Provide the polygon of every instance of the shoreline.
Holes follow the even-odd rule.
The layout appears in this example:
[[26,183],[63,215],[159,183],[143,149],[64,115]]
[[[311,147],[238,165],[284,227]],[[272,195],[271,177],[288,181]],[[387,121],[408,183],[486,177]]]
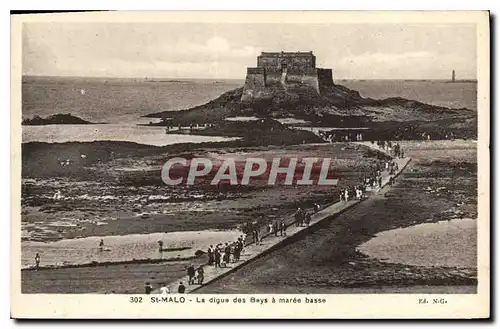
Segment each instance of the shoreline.
[[27,267],[21,268],[21,271],[37,271],[52,270],[72,268],[100,267],[100,266],[104,267],[116,265],[139,264],[155,264],[182,261],[192,260],[203,256],[204,252],[199,256],[181,257],[169,258],[161,259],[163,258],[153,259],[149,258],[128,260],[122,261],[115,261],[101,262],[95,261],[87,263],[78,264],[56,265],[41,266],[38,269],[34,267]]

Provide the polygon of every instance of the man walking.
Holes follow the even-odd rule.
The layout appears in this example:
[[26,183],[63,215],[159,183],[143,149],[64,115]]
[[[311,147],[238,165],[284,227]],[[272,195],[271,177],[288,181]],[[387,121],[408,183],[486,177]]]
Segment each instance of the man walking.
[[284,220],[282,219],[280,222],[280,236],[286,236],[286,225]]
[[214,252],[213,247],[211,244],[207,251],[208,257],[208,265],[213,265],[214,261]]
[[201,285],[203,284],[204,276],[204,271],[202,266],[200,266],[197,271],[198,273],[198,284]]
[[36,269],[39,269],[40,261],[40,257],[39,253],[36,253],[35,260],[35,265]]
[[153,289],[152,285],[148,282],[146,282],[145,287],[145,294],[151,294],[151,293]]
[[194,266],[191,264],[187,269],[187,273],[189,278],[188,283],[189,285],[194,284],[194,278],[196,273],[195,272]]
[[219,249],[217,247],[215,250],[214,256],[215,254],[215,268],[220,267],[221,259],[221,254]]
[[160,289],[160,294],[164,295],[169,294],[170,294],[170,290],[169,289],[164,282],[163,284],[162,282]]
[[296,212],[295,215],[295,223],[297,227],[301,226],[301,208],[299,207]]
[[305,223],[306,227],[309,227],[310,221],[311,223],[311,215],[312,214],[308,213],[305,216]]

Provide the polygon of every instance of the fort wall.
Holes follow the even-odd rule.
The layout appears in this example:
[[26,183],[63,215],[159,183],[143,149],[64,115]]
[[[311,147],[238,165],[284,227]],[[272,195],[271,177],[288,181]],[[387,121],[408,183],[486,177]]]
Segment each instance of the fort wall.
[[315,69],[310,71],[302,72],[293,71],[287,74],[287,83],[300,84],[313,88],[317,92],[319,93],[319,82],[317,73],[317,69]]
[[266,82],[268,85],[273,84],[277,84],[281,83],[281,75],[282,75],[281,71],[275,70],[270,71],[266,70]]
[[245,86],[247,86],[250,88],[264,88],[266,85],[266,73],[264,68],[258,67],[256,68],[247,68],[247,73],[245,81]]
[[318,80],[319,86],[320,88],[333,86],[333,76],[332,69],[328,69],[318,68],[317,71]]
[[281,70],[285,65],[288,69],[298,71],[304,71],[316,68],[315,67],[315,56],[263,56],[262,55],[258,57],[257,64],[258,67],[263,67],[267,70]]
[[312,52],[300,52],[296,53],[282,52],[269,53],[263,52],[257,59],[257,67],[247,68],[247,75],[241,101],[260,100],[274,97],[269,87],[280,84],[284,87],[300,85],[311,88],[320,95],[322,87],[333,86],[332,70],[328,69],[316,68],[316,59]]

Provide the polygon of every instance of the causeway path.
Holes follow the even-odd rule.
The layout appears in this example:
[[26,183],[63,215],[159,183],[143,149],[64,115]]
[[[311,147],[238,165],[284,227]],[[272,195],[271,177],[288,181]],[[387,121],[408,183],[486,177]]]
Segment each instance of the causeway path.
[[[387,171],[382,171],[382,187],[372,188],[367,190],[366,197],[362,200],[352,200],[345,202],[338,201],[313,214],[310,223],[308,227],[296,227],[294,221],[287,222],[286,236],[276,236],[272,234],[262,234],[262,240],[261,244],[257,245],[252,242],[246,244],[238,262],[227,264],[227,267],[217,268],[207,265],[203,266],[204,272],[204,280],[203,285],[194,284],[189,286],[187,275],[171,282],[167,285],[171,293],[176,293],[181,282],[183,283],[186,288],[185,293],[189,293],[194,292],[201,287],[217,280],[241,268],[256,259],[268,253],[296,240],[302,234],[306,234],[312,230],[320,223],[330,219],[370,197],[379,193],[385,193],[384,187],[388,184],[391,176]],[[395,158],[392,160],[398,164],[398,169],[392,177],[396,177],[403,171],[412,158],[404,157],[406,158]],[[361,144],[386,153],[375,145],[368,142],[356,142]],[[159,293],[159,288],[153,289],[153,294]]]

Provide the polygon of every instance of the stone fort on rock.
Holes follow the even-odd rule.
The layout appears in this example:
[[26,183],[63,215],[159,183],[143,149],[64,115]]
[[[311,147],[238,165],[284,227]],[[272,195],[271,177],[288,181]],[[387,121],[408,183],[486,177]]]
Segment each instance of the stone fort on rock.
[[285,52],[262,52],[257,59],[257,67],[251,67],[247,68],[247,73],[241,101],[249,101],[270,98],[274,90],[281,87],[286,91],[291,88],[298,88],[305,87],[312,88],[317,94],[321,94],[322,87],[333,86],[332,69],[316,68],[316,57],[312,51],[306,52]]

